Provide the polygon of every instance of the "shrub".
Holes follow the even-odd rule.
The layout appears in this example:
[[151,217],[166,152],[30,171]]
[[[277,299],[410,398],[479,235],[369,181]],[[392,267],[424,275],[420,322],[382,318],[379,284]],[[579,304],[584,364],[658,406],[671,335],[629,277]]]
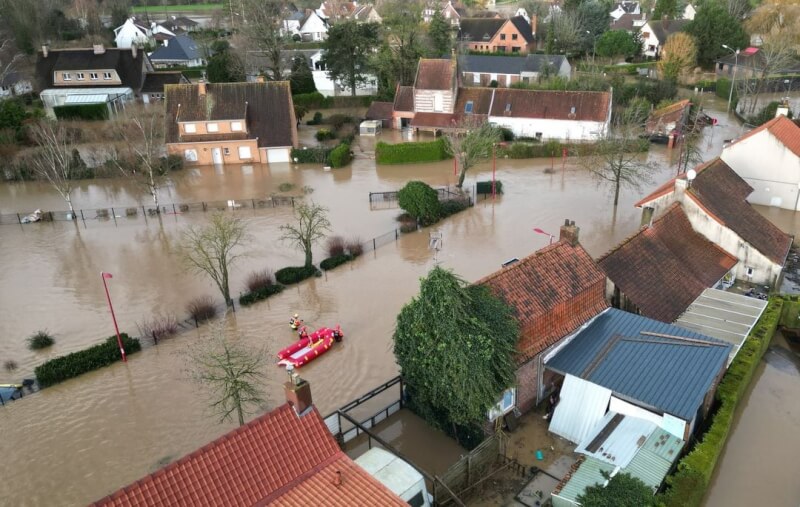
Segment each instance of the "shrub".
[[441,202],[441,218],[445,218],[462,211],[468,208],[468,205],[465,201],[456,199],[452,199]]
[[332,148],[324,147],[311,147],[301,149],[293,148],[291,154],[292,160],[298,163],[324,163],[328,162]]
[[279,270],[275,273],[275,277],[278,282],[284,285],[290,285],[295,284],[318,274],[317,268],[313,266],[307,268],[303,266],[298,267],[287,267]]
[[360,238],[354,237],[347,241],[345,249],[353,258],[357,257],[363,254],[363,244]]
[[425,183],[420,181],[410,181],[398,193],[398,202],[400,207],[414,218],[426,222],[434,223],[441,215],[441,206],[438,199],[438,192]]
[[416,142],[393,144],[378,142],[376,148],[376,162],[379,164],[401,164],[416,163],[438,161],[452,158],[447,142],[443,137],[435,141],[427,142]]
[[272,273],[268,270],[264,269],[259,271],[254,271],[249,274],[246,279],[245,284],[249,292],[255,292],[270,286],[274,285],[274,279]]
[[14,360],[11,359],[4,361],[3,365],[5,370],[10,373],[18,369],[18,363]]
[[[35,373],[39,386],[44,388],[91,371],[107,366],[121,359],[121,355],[117,341],[117,336],[111,336],[103,342],[86,349],[50,360],[35,368]],[[124,333],[120,335],[125,352],[128,356],[142,349],[138,340]]]
[[171,315],[166,315],[162,316],[155,316],[150,320],[146,320],[141,323],[137,323],[137,327],[141,336],[152,338],[155,344],[160,340],[172,336],[177,333],[179,326],[176,318]]
[[91,104],[71,105],[55,106],[53,110],[56,117],[61,120],[71,119],[94,120],[104,120],[108,119],[108,106],[103,102],[102,104]]
[[278,189],[281,192],[287,192],[292,190],[295,186],[294,184],[288,182],[284,182],[284,183],[279,184]]
[[[747,122],[755,126],[759,126],[773,119],[776,115],[777,109],[780,105],[780,103],[776,101],[772,101],[760,110],[757,114],[747,117]],[[792,113],[790,110],[788,117],[792,118]]]
[[[321,124],[323,120],[323,116],[321,112],[315,112],[315,113],[312,120],[309,120],[305,123],[310,126],[317,125]],[[297,105],[296,101],[294,105]]]
[[323,270],[330,270],[353,259],[351,255],[343,253],[339,255],[330,257],[324,260],[320,264],[320,268]]
[[330,156],[330,165],[334,168],[340,168],[349,164],[352,159],[351,149],[349,143],[342,142],[331,151]]
[[274,284],[272,285],[265,286],[256,290],[252,290],[244,295],[240,296],[239,301],[240,305],[244,306],[248,306],[258,301],[263,300],[275,294],[277,294],[283,291],[284,285]]
[[198,323],[214,318],[217,313],[217,309],[211,297],[209,296],[201,296],[192,300],[188,303],[186,308],[191,317]]
[[[480,181],[476,183],[476,194],[492,194],[492,181]],[[497,180],[495,182],[495,190],[498,194],[503,192],[503,186],[501,181]]]
[[336,257],[344,254],[345,247],[345,243],[344,239],[340,236],[332,236],[328,238],[327,245],[327,250],[329,257]]
[[352,123],[353,119],[350,116],[342,114],[333,114],[328,118],[327,123],[331,125],[334,130],[338,130],[342,127],[347,123]]
[[400,232],[403,233],[408,233],[417,231],[417,224],[415,223],[410,223],[406,222],[401,224],[400,228]]
[[327,99],[320,92],[313,92],[311,93],[293,95],[292,100],[294,105],[301,105],[309,109],[314,108],[330,107],[326,105]]
[[39,331],[27,339],[28,345],[29,350],[37,350],[45,348],[52,346],[55,342],[54,338],[45,330],[43,331]]
[[512,130],[508,128],[504,127],[500,127],[501,137],[503,142],[509,142],[514,140],[515,136]]
[[331,130],[323,128],[316,132],[315,137],[318,141],[323,141],[333,139],[335,138],[335,135]]

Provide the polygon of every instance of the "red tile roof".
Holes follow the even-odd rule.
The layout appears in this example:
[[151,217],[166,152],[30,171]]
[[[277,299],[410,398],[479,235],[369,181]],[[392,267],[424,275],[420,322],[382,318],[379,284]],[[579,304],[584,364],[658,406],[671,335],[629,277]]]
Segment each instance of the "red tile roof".
[[[293,408],[285,404],[212,442],[162,469],[96,502],[93,506],[133,507],[140,506],[243,506],[275,504],[280,505],[322,505],[339,506],[362,505],[405,505],[402,501],[387,488],[360,469],[341,451],[315,408],[303,417],[298,417]],[[342,471],[342,483],[338,487],[332,481],[336,470]]]
[[768,131],[798,157],[800,157],[800,128],[793,121],[782,115],[773,119],[750,131],[733,142],[732,146],[765,130]]
[[511,117],[604,122],[608,116],[611,96],[609,92],[565,91],[551,91],[498,88],[495,92],[491,115],[500,117],[505,116]]
[[476,283],[489,287],[492,292],[503,299],[511,306],[520,325],[520,338],[517,345],[518,361],[523,362],[539,353],[569,334],[609,306],[604,296],[605,286],[605,276],[596,263],[580,245],[573,246],[563,240],[533,253],[522,260],[490,275]]
[[651,226],[646,226],[602,257],[598,261],[610,280],[638,307],[642,315],[668,323],[674,322],[705,289],[714,285],[737,263],[737,259],[694,230],[679,203],[673,203],[666,212],[653,222]]
[[414,88],[424,90],[449,90],[454,87],[456,72],[456,61],[453,59],[420,59],[416,76]]
[[413,112],[414,108],[414,88],[411,86],[399,86],[396,93],[394,101],[394,111]]
[[654,111],[649,116],[646,123],[646,133],[662,132],[667,125],[680,123],[681,126],[688,118],[688,112],[692,104],[687,98],[670,105]]
[[372,102],[365,116],[366,120],[387,120],[392,118],[393,106],[393,102],[382,102],[376,101]]

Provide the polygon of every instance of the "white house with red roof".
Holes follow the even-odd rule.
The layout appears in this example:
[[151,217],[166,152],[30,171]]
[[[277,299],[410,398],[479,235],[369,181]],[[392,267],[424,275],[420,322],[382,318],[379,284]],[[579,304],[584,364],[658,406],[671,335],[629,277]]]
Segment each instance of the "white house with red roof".
[[785,116],[781,115],[746,134],[723,149],[720,158],[753,188],[753,192],[748,198],[748,203],[772,206],[793,210],[800,210],[800,127]]

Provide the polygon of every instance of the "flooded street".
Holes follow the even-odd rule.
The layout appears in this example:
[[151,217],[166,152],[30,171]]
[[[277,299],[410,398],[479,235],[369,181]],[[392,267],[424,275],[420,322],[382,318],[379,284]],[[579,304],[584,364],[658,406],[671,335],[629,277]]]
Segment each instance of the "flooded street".
[[[205,391],[186,379],[186,350],[206,331],[202,327],[143,350],[122,363],[70,380],[0,409],[0,454],[7,465],[0,491],[3,504],[24,505],[81,505],[103,496],[232,429],[232,424],[219,424],[207,413]],[[185,318],[185,304],[203,293],[221,299],[208,280],[185,272],[176,251],[184,227],[207,222],[202,211],[154,218],[87,219],[87,224],[63,222],[0,226],[0,241],[4,262],[0,277],[0,361],[14,359],[20,366],[15,373],[0,372],[0,383],[19,380],[48,358],[81,349],[114,333],[99,274],[105,270],[115,275],[109,284],[121,330],[136,335],[136,323],[161,312]],[[311,384],[315,403],[323,415],[398,374],[390,343],[397,312],[418,291],[418,281],[433,265],[427,229],[401,237],[323,276],[290,288],[264,302],[239,310],[230,317],[231,326],[250,344],[268,344],[273,353],[294,338],[286,322],[297,311],[312,326],[340,324],[347,335],[342,345],[301,371]],[[641,213],[631,205],[642,195],[674,175],[665,147],[655,146],[648,156],[663,163],[653,182],[640,190],[623,189],[616,214],[610,206],[611,194],[568,160],[564,171],[556,159],[556,174],[544,174],[551,160],[497,160],[497,175],[506,192],[495,201],[481,199],[476,206],[432,227],[444,235],[441,263],[471,281],[491,273],[509,258],[522,257],[547,244],[548,237],[532,233],[534,226],[556,235],[565,217],[574,220],[581,229],[580,240],[592,256],[599,256],[638,228]],[[326,171],[319,166],[232,166],[186,170],[162,196],[163,203],[269,197],[283,183],[293,183],[294,189],[281,195],[300,195],[304,185],[314,190],[304,197],[329,207],[333,233],[367,240],[395,229],[398,210],[369,210],[368,192],[399,189],[408,180],[421,179],[436,187],[455,183],[451,161],[434,164],[377,167],[368,156],[372,140],[362,139],[363,148],[350,168]],[[279,241],[279,226],[292,220],[291,207],[235,211],[246,222],[253,237],[248,256],[232,270],[231,291],[237,296],[249,271],[301,264],[302,254]],[[0,186],[0,214],[38,208],[64,209],[61,199],[47,186],[29,183]],[[73,200],[79,208],[138,205],[135,191],[125,182],[110,180],[83,181]],[[720,119],[721,126],[707,130],[704,142],[710,159],[737,128]],[[269,365],[267,410],[282,403],[283,369]],[[25,338],[39,329],[49,329],[57,344],[45,353],[26,349]],[[466,185],[491,178],[491,161],[470,171]],[[419,431],[414,419],[402,419],[403,433]],[[709,95],[704,103],[711,114],[719,104]],[[315,263],[324,258],[321,245],[315,252]]]

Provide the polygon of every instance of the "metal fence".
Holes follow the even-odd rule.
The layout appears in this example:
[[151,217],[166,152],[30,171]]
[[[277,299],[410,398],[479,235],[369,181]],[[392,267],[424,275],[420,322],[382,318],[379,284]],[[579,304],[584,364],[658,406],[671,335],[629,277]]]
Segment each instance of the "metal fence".
[[[152,205],[130,206],[118,206],[101,208],[77,209],[72,212],[68,211],[42,211],[40,215],[40,221],[45,222],[68,221],[82,220],[84,224],[88,221],[112,222],[116,224],[118,220],[135,219],[141,216],[146,220],[150,217],[154,218],[160,215],[177,215],[194,212],[251,210],[281,207],[295,206],[295,201],[302,198],[291,196],[270,196],[254,198],[163,204],[157,207]],[[17,225],[26,223],[26,218],[33,215],[35,211],[4,214],[0,214],[0,225]]]
[[[400,376],[396,377],[373,389],[356,399],[346,404],[324,418],[326,425],[336,439],[343,445],[354,439],[363,432],[364,428],[371,428],[403,408],[403,382]],[[389,389],[397,385],[397,391],[388,404],[368,417],[362,418],[355,423],[341,415],[347,413]]]
[[[398,199],[398,195],[399,191],[385,191],[381,192],[369,192],[370,210],[387,209],[399,208]],[[464,200],[469,206],[473,206],[473,198],[472,193],[469,189],[465,193],[456,189],[456,187],[442,187],[433,189],[438,193],[439,201],[454,200]]]

